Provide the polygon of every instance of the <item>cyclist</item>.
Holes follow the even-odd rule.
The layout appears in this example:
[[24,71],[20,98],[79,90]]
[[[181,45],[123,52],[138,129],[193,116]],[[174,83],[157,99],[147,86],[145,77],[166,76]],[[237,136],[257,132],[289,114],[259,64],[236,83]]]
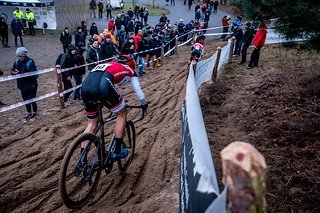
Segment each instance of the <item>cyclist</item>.
[[127,157],[128,152],[128,148],[121,148],[126,122],[127,113],[124,100],[117,90],[114,85],[130,82],[142,106],[143,110],[147,110],[148,104],[145,99],[145,95],[140,87],[138,77],[135,71],[135,63],[131,56],[127,55],[120,55],[118,58],[118,62],[111,62],[97,65],[89,74],[82,84],[82,97],[85,105],[86,115],[88,119],[88,124],[84,132],[87,133],[93,133],[98,126],[99,118],[98,116],[102,105],[106,106],[110,110],[117,115],[114,133],[116,143],[114,152],[111,156],[116,159]]
[[204,54],[204,50],[203,43],[204,45],[205,36],[201,35],[202,36],[197,37],[196,42],[192,47],[191,52],[192,50],[191,55],[188,65],[190,65],[192,61],[198,62]]

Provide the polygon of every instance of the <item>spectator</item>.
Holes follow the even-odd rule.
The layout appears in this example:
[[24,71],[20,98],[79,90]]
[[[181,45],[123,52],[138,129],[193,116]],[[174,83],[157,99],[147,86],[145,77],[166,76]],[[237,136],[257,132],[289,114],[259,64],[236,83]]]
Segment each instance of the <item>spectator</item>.
[[160,17],[159,22],[162,27],[166,24],[166,23],[168,19],[167,18],[165,14],[164,14]]
[[91,27],[90,28],[90,36],[92,39],[93,35],[97,34],[96,35],[100,34],[98,33],[98,29],[95,23],[92,23]]
[[134,8],[134,13],[135,19],[139,18],[139,14],[140,8],[138,4],[136,4]]
[[19,18],[16,17],[11,23],[11,30],[14,35],[15,47],[17,47],[17,39],[19,36],[20,40],[21,46],[25,46],[23,44],[23,40],[22,35],[24,35],[24,28],[22,23]]
[[143,52],[149,49],[148,39],[148,35],[147,34],[143,34],[141,39],[140,40],[138,44],[138,52],[142,52],[138,54],[139,58],[139,69],[138,67],[139,72],[139,76],[141,76],[146,73],[143,70],[145,58],[147,54],[146,52]]
[[207,9],[204,14],[204,21],[208,23],[209,22],[210,14],[209,10]]
[[135,22],[135,33],[139,33],[137,32],[143,28],[143,25],[141,21],[137,18]]
[[242,25],[242,16],[237,16],[235,20],[233,20],[232,25],[231,31],[233,31],[233,27],[234,25],[238,25],[240,28]]
[[122,19],[121,18],[121,14],[118,14],[116,19],[115,20],[115,25],[118,32],[120,30],[122,25],[124,25],[124,23]]
[[235,46],[233,56],[238,57],[236,56],[240,56],[241,47],[243,35],[243,31],[242,30],[237,24],[233,24],[234,29],[232,34],[231,35],[234,40],[235,38]]
[[240,63],[241,64],[242,64],[246,63],[247,51],[248,47],[251,45],[253,38],[254,34],[254,30],[251,27],[251,23],[249,22],[248,21],[245,25],[245,32],[242,41],[242,45],[243,43],[241,54],[242,52],[242,59]]
[[93,14],[94,18],[96,18],[96,13],[95,12],[97,7],[96,2],[95,0],[91,0],[89,4],[90,12],[90,17],[91,19]]
[[111,17],[108,23],[108,29],[111,33],[112,31],[112,35],[115,31],[115,28],[114,19],[115,18]]
[[26,21],[25,23],[24,13],[18,8],[20,7],[16,7],[14,11],[13,12],[13,19],[18,18],[21,22],[23,25],[23,27],[26,27]]
[[[111,41],[111,37],[108,35],[106,35],[105,38],[104,42],[102,42],[100,49],[101,60],[102,59],[108,59],[116,55],[120,55],[120,53],[115,44]],[[110,62],[112,60],[111,58]]]
[[195,20],[200,20],[201,16],[201,11],[199,8],[195,13]]
[[134,16],[134,14],[131,7],[130,7],[128,11],[127,12],[127,13],[131,20]]
[[[85,50],[85,44],[81,42],[80,41],[79,46],[77,52],[75,56],[75,65],[78,66],[83,66],[79,68],[75,69],[73,73],[72,74],[76,86],[81,85],[82,83],[83,75],[84,75],[86,71],[86,67],[81,65],[83,65],[85,64],[85,60],[83,56],[83,54]],[[79,100],[81,100],[80,88],[73,90],[73,99],[74,101]]]
[[145,25],[147,25],[149,13],[147,8],[146,7],[143,13],[143,17]]
[[229,24],[227,18],[229,17],[225,16],[224,16],[221,21],[223,29],[223,33],[224,33],[226,34],[222,34],[221,37],[221,41],[223,41],[226,37],[228,32],[228,28]]
[[[77,48],[75,45],[71,44],[68,47],[68,51],[62,55],[60,60],[60,62],[58,57],[57,62],[56,64],[60,64],[61,69],[70,68],[75,67],[76,63],[75,57],[76,55]],[[64,91],[69,89],[73,87],[72,84],[72,76],[73,70],[71,71],[62,72],[62,79]],[[72,102],[68,102],[68,100],[72,92],[67,92],[69,93],[64,94],[64,102],[65,106],[69,106],[71,103]],[[78,43],[79,47],[81,43]]]
[[189,11],[191,8],[193,0],[188,0],[188,5]]
[[81,42],[85,44],[85,35],[82,31],[82,28],[81,27],[77,27],[77,32],[75,34],[75,45],[78,47],[79,42]]
[[81,21],[81,25],[82,33],[83,33],[85,38],[86,38],[88,34],[87,25],[86,27],[86,22],[85,21]]
[[194,29],[198,30],[200,27],[200,23],[198,19],[195,19],[194,25]]
[[175,0],[171,0],[171,5],[174,5],[175,7]]
[[[147,68],[148,70],[152,69],[150,67],[150,59],[152,60],[153,64],[153,69],[157,68],[156,67],[156,63],[155,58],[156,60],[156,55],[157,51],[160,51],[158,50],[151,50],[153,51],[148,51],[147,57],[146,61],[147,59]],[[154,35],[153,33],[151,39],[149,39],[148,44],[148,49],[152,49],[157,48],[158,43],[157,39],[158,41],[158,35],[154,33]]]
[[144,18],[144,14],[145,6],[143,6],[142,8],[141,6],[139,13],[139,17],[141,21],[142,25],[145,25],[143,23],[144,19],[142,18]]
[[200,8],[200,4],[199,1],[195,7],[195,14]]
[[111,40],[116,46],[118,43],[116,39],[113,35],[111,31],[106,30],[103,32],[104,36],[105,36],[109,35],[111,39]]
[[11,47],[9,46],[8,45],[8,26],[3,17],[0,17],[0,33],[3,46],[3,48]]
[[217,13],[217,10],[219,3],[218,1],[214,1],[213,4],[213,13]]
[[121,48],[121,54],[124,54],[129,55],[133,54],[135,50],[135,46],[134,39],[133,37],[129,37],[129,39],[125,42],[123,44]]
[[121,28],[118,32],[117,30],[116,39],[118,42],[119,47],[120,49],[126,37],[126,35],[125,26],[123,25],[121,25]]
[[89,65],[88,66],[88,70],[89,72],[99,63],[97,62],[101,60],[101,58],[99,46],[99,42],[97,40],[93,40],[93,42],[91,46],[90,44],[86,55],[86,61],[87,63],[91,63],[96,62],[96,63]]
[[126,28],[127,36],[130,36],[130,34],[134,33],[134,20],[133,19],[129,19],[131,20],[127,23]]
[[102,0],[100,0],[98,4],[98,8],[99,16],[100,20],[103,16],[103,11],[104,5]]
[[185,33],[185,24],[183,23],[183,19],[180,19],[180,20],[177,27],[179,35],[179,41],[182,42],[185,40],[185,36],[181,36]]
[[168,6],[168,4],[169,0],[166,0],[166,6]]
[[254,46],[255,46],[253,51],[251,55],[251,57],[249,63],[247,67],[249,69],[253,67],[254,66],[258,66],[259,59],[260,55],[260,51],[263,46],[264,46],[266,38],[267,30],[267,29],[264,23],[260,23],[259,27],[256,34],[254,38]]
[[106,6],[107,15],[107,19],[111,19],[112,15],[111,13],[112,9],[112,7],[110,2],[109,0]]
[[27,8],[26,11],[26,20],[28,24],[29,30],[29,34],[33,36],[35,35],[35,30],[34,26],[35,20],[33,12],[29,10],[31,9]]
[[138,46],[140,40],[141,40],[143,33],[142,35],[142,30],[139,30],[135,37],[134,38],[134,44],[135,50],[134,48],[135,52],[138,51]]
[[[27,55],[28,50],[24,47],[17,48],[16,55],[18,57],[13,64],[12,70],[11,74],[14,75],[37,71],[36,65],[33,59],[29,58]],[[21,93],[23,100],[25,101],[36,97],[38,84],[37,80],[38,76],[39,75],[35,75],[31,76],[17,79],[17,86]],[[25,116],[24,118],[24,122],[26,122],[30,121],[36,117],[37,115],[37,106],[36,102],[31,102],[33,103],[26,104],[27,114],[26,118]]]
[[62,32],[60,36],[60,40],[63,46],[63,50],[65,54],[68,47],[72,42],[72,37],[70,33],[69,32],[69,28],[67,27],[66,26],[63,32]]

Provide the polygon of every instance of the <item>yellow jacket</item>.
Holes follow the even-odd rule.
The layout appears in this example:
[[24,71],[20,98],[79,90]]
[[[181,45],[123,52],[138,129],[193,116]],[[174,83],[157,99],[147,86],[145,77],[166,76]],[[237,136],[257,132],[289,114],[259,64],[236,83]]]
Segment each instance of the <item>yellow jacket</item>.
[[16,9],[13,13],[13,15],[17,17],[17,18],[21,20],[22,18],[23,20],[24,16],[23,12],[19,10],[20,11],[16,11]]
[[32,11],[30,11],[26,13],[26,16],[27,22],[33,22],[35,20],[34,15]]

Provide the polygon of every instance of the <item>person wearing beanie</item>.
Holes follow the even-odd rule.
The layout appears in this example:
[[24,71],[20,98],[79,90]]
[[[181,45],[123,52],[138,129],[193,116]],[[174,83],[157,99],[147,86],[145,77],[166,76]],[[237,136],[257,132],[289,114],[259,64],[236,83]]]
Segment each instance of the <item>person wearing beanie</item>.
[[[17,48],[16,53],[17,58],[13,64],[11,74],[14,75],[20,74],[37,71],[36,65],[33,59],[29,58],[27,55],[28,50],[24,47],[21,47]],[[38,84],[37,80],[38,76],[39,75],[35,75],[31,76],[17,79],[17,86],[18,88],[21,92],[22,97],[24,101],[32,99],[36,97]],[[26,118],[25,116],[24,118],[24,122],[27,122],[33,119],[37,116],[37,106],[36,102],[31,102],[33,103],[26,104],[27,114]]]
[[65,54],[67,49],[67,48],[72,42],[72,37],[70,33],[69,32],[69,28],[67,27],[65,27],[64,31],[61,33],[60,38],[60,42],[61,42],[63,46],[63,50]]

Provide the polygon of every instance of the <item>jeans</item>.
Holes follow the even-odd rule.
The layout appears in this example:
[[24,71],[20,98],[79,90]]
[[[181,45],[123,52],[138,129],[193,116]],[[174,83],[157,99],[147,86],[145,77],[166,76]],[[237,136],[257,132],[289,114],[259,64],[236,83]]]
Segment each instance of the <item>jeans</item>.
[[[75,82],[75,86],[83,84],[82,83],[82,75],[76,74],[74,74],[73,77]],[[81,99],[80,89],[82,88],[77,88],[79,89],[75,89],[73,92],[73,98],[74,100]]]
[[145,60],[145,58],[141,56],[139,56],[139,64],[138,71],[139,69],[139,74],[142,74],[143,73],[143,69]]
[[[31,99],[36,97],[37,89],[37,87],[34,88],[26,90],[21,90],[21,94],[24,101]],[[28,115],[37,114],[37,106],[36,102],[33,102],[29,104],[26,104],[26,108],[28,113]]]
[[234,55],[239,55],[240,56],[241,47],[242,41],[240,41],[236,40],[234,52]]
[[[65,79],[61,80],[63,81],[64,91],[69,89],[72,88],[72,84],[71,80]],[[64,102],[68,101],[68,99],[72,92],[67,92],[69,93],[64,94]]]
[[244,43],[242,47],[241,54],[242,52],[242,58],[241,63],[245,63],[246,62],[247,54],[247,50],[250,45],[251,44]]

